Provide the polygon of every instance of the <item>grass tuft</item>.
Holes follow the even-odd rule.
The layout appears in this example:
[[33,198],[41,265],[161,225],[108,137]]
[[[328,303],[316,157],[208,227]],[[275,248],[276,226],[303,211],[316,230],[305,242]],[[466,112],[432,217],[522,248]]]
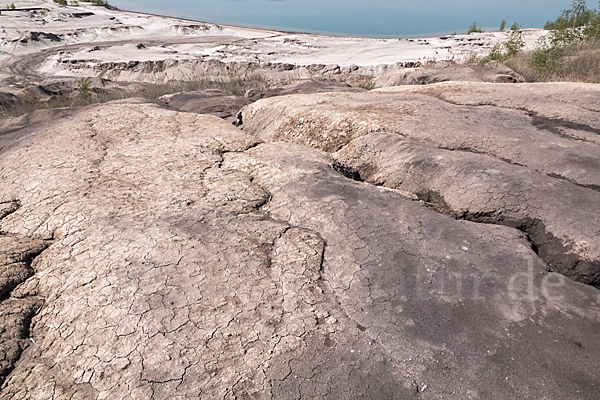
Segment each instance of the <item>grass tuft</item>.
[[375,80],[373,76],[371,75],[359,75],[358,77],[352,78],[349,82],[351,86],[359,87],[365,89],[369,91],[374,89],[375,87]]

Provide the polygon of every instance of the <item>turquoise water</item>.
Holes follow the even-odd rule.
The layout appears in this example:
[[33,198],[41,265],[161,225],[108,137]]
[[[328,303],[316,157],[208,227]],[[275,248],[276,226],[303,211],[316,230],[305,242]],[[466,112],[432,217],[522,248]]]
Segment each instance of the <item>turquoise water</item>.
[[[562,9],[569,8],[571,0],[469,0],[465,1],[445,0],[402,1],[398,0],[372,0],[368,1],[354,0],[109,0],[109,3],[123,9],[147,12],[218,23],[257,27],[273,27],[297,31],[316,32],[327,32],[360,36],[404,36],[448,33],[465,31],[475,20],[478,26],[490,31],[498,28],[502,20],[507,20],[507,28],[517,21],[525,28],[541,28],[546,21],[556,19]],[[597,4],[587,4],[592,7]]]

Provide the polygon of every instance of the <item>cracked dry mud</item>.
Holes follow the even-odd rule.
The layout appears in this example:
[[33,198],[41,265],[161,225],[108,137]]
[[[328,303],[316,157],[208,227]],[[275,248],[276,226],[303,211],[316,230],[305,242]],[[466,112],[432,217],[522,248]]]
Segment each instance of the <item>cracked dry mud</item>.
[[[54,119],[21,128],[19,121],[4,128],[11,141],[0,149],[0,261],[6,274],[0,311],[4,349],[2,399],[156,399],[211,398],[302,399],[316,398],[429,399],[471,398],[476,399],[593,399],[597,396],[600,353],[600,292],[593,287],[550,273],[546,262],[535,253],[527,235],[513,227],[467,221],[440,214],[412,195],[427,193],[450,213],[467,196],[460,191],[454,197],[438,201],[453,188],[437,187],[426,167],[444,152],[431,141],[378,134],[371,139],[368,130],[347,131],[345,142],[326,127],[338,117],[331,113],[319,117],[323,145],[296,134],[291,143],[280,142],[271,125],[300,113],[303,99],[319,99],[310,112],[333,108],[328,98],[344,103],[363,98],[370,123],[396,104],[385,99],[388,94],[288,96],[260,101],[242,111],[245,132],[214,116],[175,112],[131,99],[57,114]],[[449,157],[443,167],[453,168],[457,181],[478,165],[492,176],[481,185],[504,193],[503,178],[516,188],[529,184],[548,198],[564,184],[563,196],[583,196],[593,208],[596,191],[491,157],[469,153],[467,158]],[[524,216],[579,240],[597,227],[597,216],[567,224],[566,208],[548,211],[534,190],[523,207],[509,210],[516,220]],[[404,146],[424,160],[412,166],[411,179],[399,179],[410,160],[403,160]],[[443,108],[451,105],[424,95],[402,94]],[[484,209],[483,194],[473,194],[472,206]],[[337,171],[357,173],[368,182],[356,182]],[[9,329],[19,330],[19,343],[4,338]],[[592,255],[599,239],[587,236]],[[497,179],[489,170],[502,162]],[[369,96],[382,96],[383,102],[368,102]],[[394,150],[399,162],[386,164]],[[576,176],[594,178],[593,169]],[[462,106],[476,117],[478,108]],[[464,193],[478,188],[464,185]]]
[[526,232],[541,257],[553,270],[588,284],[600,286],[600,85],[568,84],[519,84],[513,85],[452,82],[420,87],[396,87],[360,94],[328,94],[267,99],[247,106],[240,112],[245,131],[267,141],[280,141],[304,145],[333,153],[338,170],[353,178],[407,192],[433,205],[436,210],[460,219],[511,226]]

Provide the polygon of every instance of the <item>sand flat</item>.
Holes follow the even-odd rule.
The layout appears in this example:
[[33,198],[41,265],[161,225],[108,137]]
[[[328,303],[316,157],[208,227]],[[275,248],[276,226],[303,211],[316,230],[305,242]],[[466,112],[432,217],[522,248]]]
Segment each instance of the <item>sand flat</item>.
[[[497,32],[418,39],[385,39],[341,37],[236,27],[126,11],[114,10],[82,3],[78,6],[60,6],[49,0],[21,1],[17,10],[3,12],[2,19],[5,30],[0,48],[0,64],[11,72],[4,79],[17,77],[41,80],[59,76],[98,76],[101,64],[157,61],[202,62],[218,60],[227,63],[291,64],[296,66],[329,65],[334,64],[342,68],[353,66],[368,68],[374,76],[411,62],[417,62],[466,59],[472,55],[486,53],[495,43],[507,40],[509,32]],[[531,48],[544,30],[524,30],[524,37],[527,47]],[[132,80],[150,80],[147,76],[124,76],[119,79]],[[0,8],[5,7],[5,2],[0,2]],[[20,9],[35,9],[26,11]]]

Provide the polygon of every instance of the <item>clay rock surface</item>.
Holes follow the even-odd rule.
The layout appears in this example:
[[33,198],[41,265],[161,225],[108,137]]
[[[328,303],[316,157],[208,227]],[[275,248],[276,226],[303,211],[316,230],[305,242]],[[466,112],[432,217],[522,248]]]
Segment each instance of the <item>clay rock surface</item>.
[[375,86],[381,88],[402,85],[425,85],[442,82],[453,81],[485,82],[496,83],[522,83],[526,81],[522,76],[503,64],[497,61],[492,61],[485,64],[449,65],[444,67],[426,68],[428,67],[399,69],[385,74],[375,78]]
[[257,90],[249,90],[244,96],[253,101],[255,101],[264,98],[296,94],[307,94],[331,92],[362,92],[367,91],[358,87],[354,87],[342,82],[328,81],[315,81],[311,80],[289,87],[284,87],[261,91]]
[[381,89],[382,93],[419,93],[428,95],[456,105],[479,106],[491,106],[509,109],[525,111],[531,118],[532,123],[543,130],[547,130],[556,134],[574,139],[600,144],[600,85],[596,84],[574,83],[532,83],[512,85],[499,85],[469,82],[446,82],[423,87],[393,87]]
[[[600,151],[597,104],[600,94],[599,85],[522,85],[448,83],[420,88],[398,87],[362,94],[327,94],[262,100],[246,107],[241,112],[245,131],[267,141],[280,141],[299,144],[334,153],[340,171],[353,178],[406,191],[434,205],[437,210],[457,218],[512,226],[526,232],[543,259],[555,270],[585,283],[600,285]],[[592,99],[585,105],[583,99]]]
[[[441,214],[400,191],[346,178],[332,155],[304,144],[271,143],[267,128],[262,140],[214,116],[175,112],[132,100],[79,109],[38,125],[11,131],[12,143],[0,152],[1,231],[14,250],[0,249],[2,263],[26,262],[31,276],[14,288],[6,302],[21,299],[35,304],[25,310],[8,303],[9,310],[22,316],[21,333],[30,346],[13,358],[0,394],[3,399],[165,399],[212,398],[303,399],[311,398],[436,399],[461,398],[488,399],[596,399],[600,361],[600,291],[550,272],[521,231],[510,227],[459,220]],[[283,116],[274,106],[272,120]],[[250,127],[252,113],[244,114]]]
[[163,96],[158,99],[165,107],[174,110],[213,115],[233,122],[238,111],[244,106],[251,103],[249,99],[239,96],[229,95],[222,91],[215,89],[210,90],[178,93]]
[[163,96],[159,98],[160,104],[167,108],[172,110],[214,115],[228,121],[237,123],[236,116],[241,108],[259,99],[264,98],[294,94],[307,94],[329,92],[361,92],[366,90],[357,88],[344,83],[313,81],[308,81],[289,87],[283,87],[266,90],[251,89],[246,91],[245,96],[231,95],[217,89],[177,93]]

